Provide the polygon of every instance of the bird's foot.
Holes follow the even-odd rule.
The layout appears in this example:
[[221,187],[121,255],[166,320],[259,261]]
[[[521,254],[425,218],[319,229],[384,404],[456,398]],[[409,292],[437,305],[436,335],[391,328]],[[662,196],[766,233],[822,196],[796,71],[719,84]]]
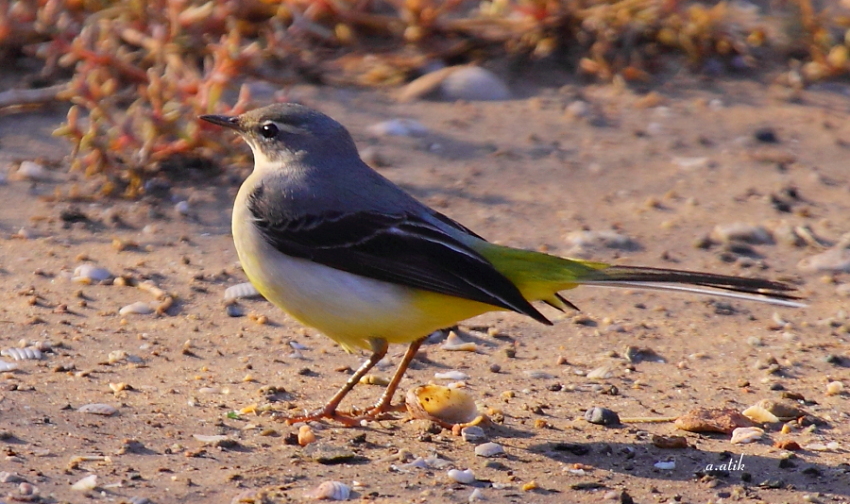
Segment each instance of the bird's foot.
[[342,413],[338,411],[335,406],[327,405],[324,408],[305,415],[294,417],[288,417],[284,419],[287,424],[291,425],[297,423],[316,421],[325,419],[335,421],[349,427],[360,426],[365,421],[373,421],[393,419],[396,418],[390,414],[393,410],[398,412],[399,408],[403,409],[403,405],[394,407],[377,405],[362,412]]

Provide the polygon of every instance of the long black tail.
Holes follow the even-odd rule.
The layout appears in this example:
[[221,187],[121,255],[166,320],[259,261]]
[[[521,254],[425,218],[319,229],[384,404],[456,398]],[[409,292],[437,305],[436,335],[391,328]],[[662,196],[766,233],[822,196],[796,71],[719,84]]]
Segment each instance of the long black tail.
[[751,300],[795,307],[802,307],[806,304],[793,301],[801,298],[793,293],[797,289],[789,284],[758,278],[752,278],[659,268],[626,266],[614,265],[597,271],[581,279],[581,284],[590,285],[681,291]]

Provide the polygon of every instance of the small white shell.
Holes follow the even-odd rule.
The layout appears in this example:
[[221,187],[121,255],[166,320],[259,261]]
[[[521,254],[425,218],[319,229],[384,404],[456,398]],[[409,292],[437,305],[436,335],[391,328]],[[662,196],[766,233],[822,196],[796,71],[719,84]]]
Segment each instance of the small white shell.
[[97,487],[97,477],[94,473],[81,479],[74,483],[71,487],[72,490],[81,491],[87,491],[92,490]]
[[428,129],[416,120],[399,118],[381,122],[368,127],[367,130],[373,134],[380,136],[395,136],[418,137],[427,135]]
[[460,338],[454,331],[451,331],[443,344],[440,348],[444,350],[453,351],[468,351],[473,352],[477,351],[477,345],[472,342],[467,342]]
[[670,470],[675,469],[676,465],[675,461],[673,460],[669,460],[671,461],[660,461],[655,463],[654,466],[655,467],[659,469],[666,470]]
[[0,360],[0,372],[6,372],[15,370],[18,368],[18,364],[10,362]]
[[510,99],[511,94],[504,81],[487,69],[475,66],[469,66],[460,68],[448,75],[441,83],[441,92],[445,98],[455,100],[478,101],[497,101]]
[[325,481],[312,490],[305,492],[304,496],[309,499],[320,500],[348,500],[351,493],[351,488],[347,485],[341,482],[335,481]]
[[224,298],[226,301],[235,299],[248,298],[260,296],[260,294],[254,286],[249,282],[246,282],[237,284],[227,288],[224,293]]
[[155,309],[147,303],[139,301],[123,307],[119,310],[119,315],[137,314],[144,315],[154,313]]
[[475,477],[471,469],[462,470],[454,469],[450,469],[447,474],[450,479],[459,483],[466,484],[470,484],[475,482]]
[[16,173],[19,177],[31,180],[44,180],[49,178],[49,173],[43,165],[32,161],[22,161]]
[[466,380],[470,377],[467,374],[457,370],[454,370],[441,373],[435,373],[434,377],[437,379],[444,379],[456,381],[462,380]]
[[24,348],[11,348],[0,351],[0,355],[12,358],[17,361],[28,360],[39,360],[43,358],[43,353],[38,348],[30,347]]
[[118,410],[114,407],[110,405],[101,403],[92,403],[81,406],[76,410],[81,413],[94,414],[105,416],[110,416],[116,414]]
[[741,427],[733,430],[731,441],[732,444],[743,444],[753,442],[762,438],[764,434],[764,430],[756,427]]
[[500,445],[492,442],[488,442],[477,446],[474,450],[476,456],[488,458],[503,455],[505,452],[504,448]]
[[76,268],[72,277],[73,282],[89,284],[102,282],[114,276],[109,271],[103,268],[96,267],[90,264],[83,264]]

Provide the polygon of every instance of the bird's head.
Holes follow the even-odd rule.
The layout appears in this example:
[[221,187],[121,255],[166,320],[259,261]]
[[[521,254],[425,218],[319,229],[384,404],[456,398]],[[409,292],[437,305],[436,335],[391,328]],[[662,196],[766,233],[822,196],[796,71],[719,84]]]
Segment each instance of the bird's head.
[[356,147],[349,133],[341,124],[324,114],[304,106],[290,103],[268,105],[236,116],[212,115],[199,116],[202,120],[237,131],[246,141],[252,149],[257,167],[266,163],[277,163],[300,159],[307,155],[328,157],[357,155]]

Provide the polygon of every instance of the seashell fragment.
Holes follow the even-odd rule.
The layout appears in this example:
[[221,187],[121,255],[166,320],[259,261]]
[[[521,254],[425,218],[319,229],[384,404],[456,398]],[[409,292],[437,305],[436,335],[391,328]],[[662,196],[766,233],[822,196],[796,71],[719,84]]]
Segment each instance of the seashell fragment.
[[586,378],[593,380],[601,380],[609,378],[613,376],[612,367],[607,365],[603,365],[592,370],[586,374]]
[[758,404],[756,404],[744,410],[742,414],[751,420],[757,423],[772,423],[780,421],[778,417],[762,406]]
[[205,445],[207,445],[225,448],[230,447],[237,445],[237,442],[233,439],[227,436],[223,435],[211,435],[193,434],[193,438],[199,441]]
[[341,482],[335,481],[325,481],[312,490],[305,492],[304,496],[309,499],[320,500],[347,500],[350,498],[351,488],[347,485]]
[[43,358],[43,353],[38,348],[32,347],[28,347],[24,348],[11,348],[0,351],[0,355],[9,357],[16,361],[31,360],[39,360]]
[[461,436],[464,441],[475,444],[483,442],[487,437],[485,431],[481,427],[477,426],[468,426],[461,429]]
[[119,310],[119,315],[124,315],[135,314],[146,315],[154,313],[155,309],[147,303],[139,301],[123,307]]
[[470,376],[460,371],[453,370],[448,372],[440,373],[435,373],[434,377],[437,379],[444,379],[456,381],[467,380]]
[[94,473],[81,479],[74,483],[71,487],[72,490],[81,491],[89,491],[95,489],[97,486],[97,477]]
[[254,286],[249,282],[246,282],[237,284],[227,288],[224,293],[224,298],[226,301],[236,299],[256,297],[260,296],[260,294]]
[[762,438],[764,435],[764,430],[756,427],[740,427],[742,428],[737,428],[732,432],[731,443],[734,444],[743,444],[752,442]]
[[475,477],[471,469],[461,470],[456,469],[452,469],[447,472],[448,477],[452,480],[459,483],[464,484],[470,484],[475,482]]
[[114,276],[109,271],[104,268],[96,267],[90,264],[84,264],[75,268],[71,281],[78,283],[89,284],[104,282]]
[[81,413],[94,414],[104,416],[112,416],[118,412],[117,408],[107,404],[99,403],[92,403],[81,406],[76,410]]
[[0,372],[6,372],[15,370],[18,368],[18,364],[11,362],[4,361],[0,360]]
[[504,454],[505,452],[504,448],[498,443],[488,442],[477,446],[474,450],[475,455],[481,457],[489,458],[499,456]]
[[671,470],[675,469],[676,465],[675,461],[674,460],[671,460],[667,461],[660,461],[655,463],[654,466],[655,467],[659,469],[666,470]]
[[449,351],[468,351],[473,352],[477,351],[477,345],[472,342],[467,342],[460,338],[454,331],[450,331],[448,336],[440,348]]
[[454,425],[468,426],[480,423],[484,417],[479,411],[471,395],[464,390],[457,388],[452,388],[433,384],[413,388],[409,390],[406,396],[405,403],[410,415],[414,418],[431,420],[445,427],[450,428]]

